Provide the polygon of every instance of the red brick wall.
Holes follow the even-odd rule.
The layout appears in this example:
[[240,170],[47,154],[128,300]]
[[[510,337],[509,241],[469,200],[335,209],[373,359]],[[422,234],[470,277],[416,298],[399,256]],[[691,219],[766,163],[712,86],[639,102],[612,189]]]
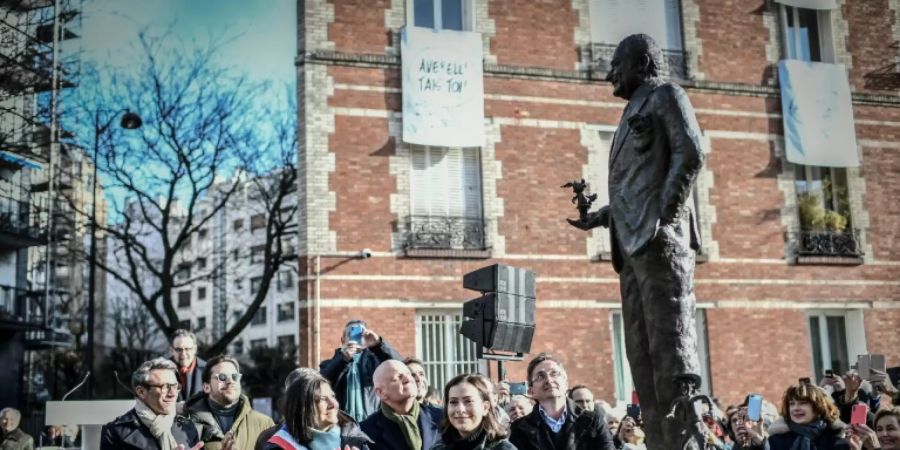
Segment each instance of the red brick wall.
[[769,42],[770,32],[763,23],[762,2],[750,2],[739,0],[697,0],[701,18],[697,26],[699,38],[702,42],[702,53],[699,59],[700,71],[705,74],[707,80],[713,81],[745,83],[755,85],[762,83],[768,75],[769,66],[764,49]]
[[383,54],[386,47],[391,45],[390,31],[385,26],[385,14],[390,5],[390,0],[329,0],[334,6],[334,22],[328,25],[328,39],[335,43],[335,50],[342,51],[375,54]]
[[782,394],[788,386],[796,383],[799,377],[811,376],[812,364],[805,316],[802,311],[780,310],[710,309],[706,311],[710,364],[713,392],[725,406],[740,403],[748,393],[760,393],[768,400],[779,406]]
[[900,366],[900,323],[900,309],[889,309],[885,310],[866,311],[864,314],[864,324],[866,331],[866,341],[868,352],[876,354],[884,354],[886,358],[887,367],[891,367]]
[[858,90],[885,90],[865,78],[867,74],[887,67],[891,73],[896,61],[897,49],[892,47],[896,40],[888,37],[893,35],[892,27],[896,19],[896,11],[891,10],[888,0],[851,1],[842,6],[843,17],[848,23],[849,33],[846,44],[853,57],[853,63],[850,69],[850,78],[851,86]]
[[574,70],[577,59],[577,53],[574,42],[574,29],[578,23],[578,13],[572,9],[572,2],[568,0],[531,0],[526,2],[518,0],[492,0],[489,4],[489,14],[495,23],[496,33],[491,40],[491,53],[495,55],[499,64],[544,67],[565,70]]
[[900,203],[897,199],[900,192],[900,152],[895,148],[876,148],[866,147],[863,153],[862,175],[867,178],[865,202],[870,218],[869,241],[872,246],[874,255],[880,259],[896,260],[900,258]]

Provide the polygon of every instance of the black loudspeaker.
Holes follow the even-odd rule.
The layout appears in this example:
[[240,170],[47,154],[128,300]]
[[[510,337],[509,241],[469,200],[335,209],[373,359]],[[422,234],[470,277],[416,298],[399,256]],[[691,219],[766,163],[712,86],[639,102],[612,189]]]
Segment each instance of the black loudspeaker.
[[531,271],[500,265],[492,265],[464,275],[464,287],[488,293],[478,298],[467,302],[463,306],[464,321],[459,331],[462,335],[476,343],[479,348],[494,351],[520,353],[528,353],[535,333],[535,293],[534,275]]

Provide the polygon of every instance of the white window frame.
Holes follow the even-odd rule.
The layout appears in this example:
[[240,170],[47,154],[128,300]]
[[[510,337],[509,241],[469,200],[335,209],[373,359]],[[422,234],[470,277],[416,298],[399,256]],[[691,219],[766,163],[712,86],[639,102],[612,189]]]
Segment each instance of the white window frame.
[[[820,54],[821,62],[832,63],[835,61],[835,53],[831,20],[831,10],[816,10],[818,34],[817,38],[820,50]],[[794,24],[799,24],[799,13],[801,8],[778,4],[779,14],[781,23],[782,41],[785,59],[800,59],[795,55],[791,54],[789,42],[788,23],[788,14],[792,14],[792,20]],[[799,34],[794,44],[794,48],[800,48]]]
[[[626,356],[624,323],[622,310],[614,310],[609,313],[611,344],[613,351],[613,367],[614,373],[616,409],[620,409],[624,412],[626,404],[631,403],[631,392],[635,389],[629,363]],[[695,315],[695,326],[697,341],[698,358],[700,363],[702,383],[700,393],[710,394],[711,380],[709,364],[707,330],[705,309],[697,308]]]
[[[416,357],[423,362],[429,384],[439,390],[443,388],[444,384],[457,374],[474,372],[481,373],[487,373],[487,366],[484,360],[477,360],[475,343],[459,334],[459,328],[463,320],[462,311],[432,310],[417,311],[415,321]],[[469,347],[463,351],[465,359],[455,360],[459,344]],[[431,335],[439,333],[444,337],[440,342],[435,342]]]
[[[810,367],[816,380],[821,379],[824,375],[824,370],[831,369],[831,365],[831,350],[826,319],[830,317],[839,317],[843,319],[846,337],[848,367],[856,363],[857,355],[868,354],[865,333],[864,315],[862,310],[834,310],[824,309],[822,310],[808,310],[806,316],[806,325],[810,346]],[[813,343],[814,337],[812,331],[811,321],[814,317],[819,319],[819,328],[820,356],[822,363],[821,371],[816,369],[815,362],[815,347]]]
[[[434,204],[437,199],[448,199],[449,177],[456,175],[458,184],[462,212],[457,216],[472,219],[483,219],[484,214],[483,173],[480,149],[474,148],[453,148],[411,145],[409,161],[410,167],[410,216],[447,217],[457,217],[451,210],[449,200],[440,208],[436,208]],[[429,188],[435,187],[434,192],[423,192],[422,188],[415,185],[421,171],[416,169],[414,160],[417,153],[424,153],[426,167],[432,167],[432,159],[438,157],[437,152],[446,152],[446,155],[456,152],[460,153],[458,159],[460,173],[446,173],[445,184],[442,190],[427,182]],[[473,153],[475,161],[472,170],[471,179],[465,177],[467,152]],[[477,198],[477,205],[469,209],[466,204],[468,199],[473,200]],[[428,205],[426,213],[417,206],[422,201]],[[470,187],[478,192],[472,196],[467,196],[466,191]],[[428,173],[425,178],[434,179],[434,174]],[[444,164],[442,169],[449,170],[448,164]]]
[[[462,9],[462,31],[475,31],[474,0],[460,0]],[[442,4],[444,0],[432,0],[434,7],[434,29],[439,30],[443,30],[442,9]],[[407,25],[411,26],[415,26],[415,13],[414,8],[415,0],[408,0],[406,10]]]

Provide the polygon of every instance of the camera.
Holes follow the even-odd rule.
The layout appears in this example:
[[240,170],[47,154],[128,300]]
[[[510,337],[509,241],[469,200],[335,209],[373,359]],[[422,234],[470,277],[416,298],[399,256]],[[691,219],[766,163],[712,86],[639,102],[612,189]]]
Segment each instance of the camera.
[[365,248],[360,252],[359,256],[363,259],[367,259],[372,257],[372,252],[369,248]]

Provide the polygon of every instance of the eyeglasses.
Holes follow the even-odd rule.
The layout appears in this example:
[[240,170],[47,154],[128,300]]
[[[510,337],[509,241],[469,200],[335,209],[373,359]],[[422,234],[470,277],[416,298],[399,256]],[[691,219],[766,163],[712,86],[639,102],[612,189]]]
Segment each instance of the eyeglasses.
[[316,396],[316,401],[324,403],[332,400],[336,401],[336,397],[335,394],[330,394],[328,395],[322,395]]
[[550,379],[556,380],[561,378],[564,374],[563,372],[556,370],[552,370],[548,372],[537,372],[535,377],[532,379],[532,383],[544,382]]
[[172,350],[176,353],[188,353],[193,351],[196,349],[193,347],[188,347],[180,348],[172,347]]
[[178,383],[164,383],[162,384],[143,384],[144,387],[149,388],[158,388],[161,392],[180,391],[182,386]]
[[236,382],[240,382],[242,375],[241,373],[234,373],[228,374],[224,373],[213,374],[214,378],[221,382],[225,382],[229,379],[229,375],[232,381]]

